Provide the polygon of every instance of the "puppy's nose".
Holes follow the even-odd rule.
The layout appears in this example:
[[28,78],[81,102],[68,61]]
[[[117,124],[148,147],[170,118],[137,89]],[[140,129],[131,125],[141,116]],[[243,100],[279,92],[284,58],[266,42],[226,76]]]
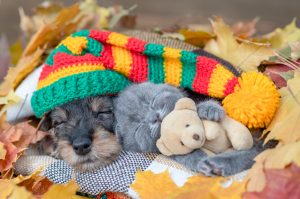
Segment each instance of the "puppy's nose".
[[75,139],[73,142],[73,148],[76,154],[81,155],[85,155],[91,151],[91,145],[92,143],[90,139],[86,138],[82,138],[78,139]]
[[201,137],[197,134],[194,134],[193,137],[194,140],[198,141],[200,138]]

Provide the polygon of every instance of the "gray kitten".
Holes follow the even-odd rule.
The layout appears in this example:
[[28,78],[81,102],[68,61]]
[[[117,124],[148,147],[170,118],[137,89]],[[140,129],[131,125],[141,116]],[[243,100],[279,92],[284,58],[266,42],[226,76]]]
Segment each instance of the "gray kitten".
[[[124,150],[140,152],[160,152],[156,146],[156,141],[160,136],[160,127],[162,119],[174,109],[177,100],[187,95],[184,91],[172,86],[164,84],[154,84],[149,82],[130,86],[122,92],[119,95],[114,101],[114,112],[116,121],[115,126],[115,132]],[[201,172],[207,175],[219,175],[226,176],[234,174],[249,168],[254,164],[253,158],[263,149],[260,145],[256,145],[252,149],[245,151],[238,151],[229,153],[219,154],[210,158],[201,150],[197,150],[189,154],[172,156],[170,157],[188,168],[196,172]],[[225,113],[222,107],[217,101],[211,100],[205,100],[197,104],[197,110],[200,118],[209,120],[218,121],[224,117]]]

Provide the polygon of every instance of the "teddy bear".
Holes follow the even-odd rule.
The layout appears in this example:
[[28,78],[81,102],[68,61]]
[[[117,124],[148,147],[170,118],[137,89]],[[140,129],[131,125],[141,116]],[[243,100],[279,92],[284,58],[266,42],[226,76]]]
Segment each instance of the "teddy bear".
[[232,149],[237,150],[246,150],[252,148],[253,144],[253,138],[248,128],[241,123],[231,118],[226,115],[224,119],[219,122],[217,122],[206,120],[201,120],[197,113],[197,108],[195,102],[189,98],[181,98],[176,103],[174,110],[167,115],[162,121],[161,126],[161,137],[157,140],[156,145],[162,154],[169,156],[174,155],[180,155],[189,153],[196,149],[202,148],[209,154],[215,154],[228,151]]

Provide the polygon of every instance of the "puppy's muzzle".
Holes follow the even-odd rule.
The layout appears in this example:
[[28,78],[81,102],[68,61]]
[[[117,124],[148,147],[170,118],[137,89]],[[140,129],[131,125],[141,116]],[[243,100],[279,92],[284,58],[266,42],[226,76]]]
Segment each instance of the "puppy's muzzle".
[[89,138],[84,138],[80,137],[78,138],[77,138],[73,141],[72,146],[74,150],[77,155],[84,155],[88,154],[91,150],[92,144],[92,140]]

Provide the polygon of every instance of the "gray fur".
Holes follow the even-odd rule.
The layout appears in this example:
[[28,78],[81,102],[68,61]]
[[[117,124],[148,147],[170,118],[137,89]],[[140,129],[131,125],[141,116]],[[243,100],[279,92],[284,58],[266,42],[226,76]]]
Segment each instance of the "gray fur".
[[149,83],[140,84],[131,86],[124,90],[114,102],[114,110],[116,121],[115,132],[125,150],[141,152],[159,152],[156,146],[156,141],[160,136],[160,128],[161,120],[174,108],[176,101],[184,96],[182,92],[175,88],[170,86],[161,84],[157,85]]
[[200,103],[197,104],[197,109],[199,117],[203,119],[215,121],[220,121],[225,116],[225,112],[223,108],[220,108],[220,104],[216,101],[211,99],[210,100],[204,101]]
[[[159,152],[156,146],[156,141],[160,136],[160,127],[161,121],[166,115],[172,111],[178,99],[186,96],[186,93],[179,89],[168,85],[148,83],[141,83],[143,84],[133,85],[124,90],[114,101],[114,112],[116,121],[115,128],[115,132],[122,145],[124,150],[140,152]],[[184,165],[188,168],[196,172],[201,172],[207,175],[222,175],[224,176],[234,174],[251,167],[253,163],[253,158],[258,154],[259,150],[255,146],[251,150],[220,154],[209,158],[202,150],[197,150],[189,154],[183,155],[171,156],[172,159]],[[225,114],[223,109],[217,101],[211,100],[197,103],[198,113],[200,118],[218,121],[222,119]]]

